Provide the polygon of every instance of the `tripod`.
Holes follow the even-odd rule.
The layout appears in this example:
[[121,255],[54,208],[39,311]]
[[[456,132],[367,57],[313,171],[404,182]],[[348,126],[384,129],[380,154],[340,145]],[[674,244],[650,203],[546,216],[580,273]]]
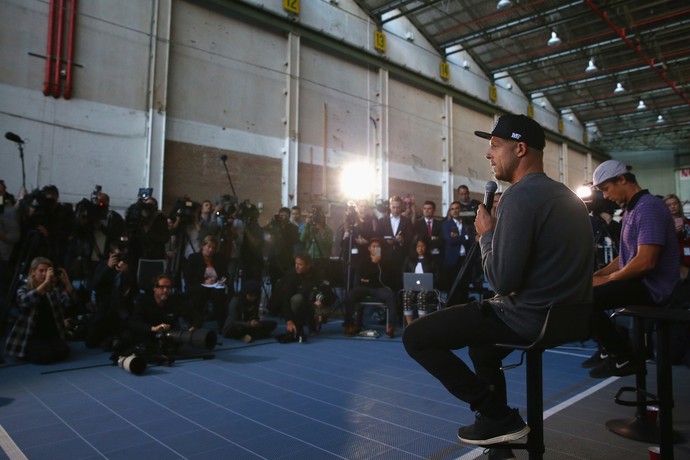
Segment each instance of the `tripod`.
[[451,288],[448,292],[447,301],[449,304],[455,293],[469,266],[473,263],[477,253],[479,246],[479,242],[474,241],[470,249],[467,253],[462,265],[457,275]]

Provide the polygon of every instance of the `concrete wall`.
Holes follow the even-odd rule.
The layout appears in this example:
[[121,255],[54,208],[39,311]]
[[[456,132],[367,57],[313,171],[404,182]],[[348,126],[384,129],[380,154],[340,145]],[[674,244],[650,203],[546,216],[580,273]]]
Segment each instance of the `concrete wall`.
[[[439,76],[440,57],[418,33],[414,41],[404,39],[411,24],[394,20],[384,28],[389,40],[385,57],[373,49],[373,24],[351,0],[341,0],[337,5],[317,0],[303,0],[301,17],[290,19],[279,1],[226,2],[219,0],[92,0],[78,4],[73,97],[69,100],[43,95],[49,2],[39,0],[2,0],[3,13],[0,17],[0,126],[25,138],[26,186],[31,188],[52,183],[60,187],[62,200],[75,202],[91,193],[95,184],[101,184],[115,207],[123,208],[135,200],[138,187],[152,186],[167,210],[182,194],[198,200],[232,192],[221,157],[227,155],[227,165],[237,197],[263,203],[269,216],[281,205],[339,205],[349,198],[338,186],[342,167],[357,160],[369,165],[373,174],[371,199],[393,194],[415,193],[418,203],[431,198],[443,214],[458,185],[466,183],[477,198],[482,196],[485,182],[492,177],[485,157],[486,141],[473,135],[474,130],[490,130],[496,116],[504,111],[526,112],[526,97],[499,84],[497,106],[488,102],[489,82],[474,63],[464,69],[462,52],[450,56],[451,76],[446,84]],[[589,174],[587,149],[567,148],[551,134],[545,157],[547,173],[573,187]],[[21,167],[15,143],[0,142],[0,175],[14,193],[21,186]],[[305,27],[354,46],[349,50],[337,50],[316,40],[299,40]],[[538,105],[535,117],[553,133],[557,132],[558,115]],[[267,23],[252,19],[235,9],[244,4],[261,6]],[[581,134],[575,122],[564,133],[580,143]]]

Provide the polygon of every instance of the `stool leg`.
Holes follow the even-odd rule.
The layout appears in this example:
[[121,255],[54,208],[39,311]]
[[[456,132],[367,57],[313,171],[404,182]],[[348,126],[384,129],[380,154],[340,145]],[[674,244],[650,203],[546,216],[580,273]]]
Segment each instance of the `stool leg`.
[[672,460],[674,455],[673,446],[674,439],[672,415],[672,411],[674,404],[673,400],[672,377],[672,365],[670,355],[671,351],[670,340],[670,326],[668,321],[660,320],[657,324],[657,394],[659,401],[659,418],[660,440],[660,448],[661,458],[665,460]]
[[542,460],[545,450],[543,428],[543,385],[542,358],[543,350],[531,350],[526,353],[527,411],[527,422],[530,428],[527,443],[527,448],[530,460]]

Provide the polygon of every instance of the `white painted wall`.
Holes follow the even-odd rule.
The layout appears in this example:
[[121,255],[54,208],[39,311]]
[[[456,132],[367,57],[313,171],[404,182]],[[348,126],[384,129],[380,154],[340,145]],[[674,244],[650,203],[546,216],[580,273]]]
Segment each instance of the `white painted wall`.
[[[95,184],[101,184],[115,207],[125,207],[134,200],[138,188],[155,182],[157,172],[165,171],[164,143],[151,141],[151,133],[169,140],[280,159],[285,148],[289,49],[287,34],[183,0],[93,0],[79,2],[74,97],[68,101],[42,95],[48,4],[46,0],[1,0],[4,14],[0,15],[0,127],[24,137],[28,188],[56,183],[64,201],[76,201],[89,195]],[[387,190],[387,178],[443,185],[451,191],[463,182],[480,194],[491,173],[484,156],[487,142],[473,135],[474,129],[490,130],[494,117],[478,113],[454,101],[452,109],[452,146],[450,182],[444,174],[442,162],[444,143],[444,95],[413,85],[377,68],[303,43],[299,45],[299,98],[290,113],[298,114],[297,155],[300,162],[340,167],[353,159],[364,159],[380,167],[378,190]],[[374,24],[359,10],[353,0],[341,0],[337,5],[321,0],[303,0],[299,23],[379,55],[372,49]],[[394,21],[383,27],[389,38],[386,58],[404,65],[431,80],[439,82],[439,58],[418,33],[413,43],[403,38],[411,24]],[[468,70],[462,67],[463,53],[450,56],[451,76],[447,86],[488,102],[489,77],[481,75],[473,62]],[[15,143],[0,141],[0,176],[15,193],[21,184],[21,168]],[[527,99],[517,91],[500,88],[497,111],[526,112]],[[536,119],[556,132],[558,117],[548,108],[535,107]],[[248,1],[289,20],[280,1]],[[585,162],[569,158],[587,153],[569,151],[568,166],[569,183]],[[548,145],[549,172],[558,171],[559,144]],[[581,141],[576,123],[564,133]],[[164,33],[170,12],[170,40]],[[383,84],[386,98],[379,96]]]

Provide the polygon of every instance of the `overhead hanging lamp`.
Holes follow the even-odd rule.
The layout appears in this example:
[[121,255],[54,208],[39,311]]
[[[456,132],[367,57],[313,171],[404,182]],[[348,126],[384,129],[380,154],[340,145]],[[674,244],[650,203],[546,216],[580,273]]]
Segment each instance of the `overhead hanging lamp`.
[[637,108],[637,110],[643,110],[647,109],[647,107],[642,99],[640,99]]
[[615,93],[613,94],[620,94],[625,92],[625,90],[621,83],[617,83],[616,86],[616,87],[613,92]]
[[590,59],[587,67],[585,70],[585,72],[590,73],[597,71],[598,69],[595,64],[593,59]]
[[508,0],[500,0],[496,6],[497,10],[503,10],[509,8],[513,6],[512,1]]
[[561,39],[558,37],[556,32],[552,30],[551,34],[551,38],[548,40],[547,45],[550,46],[557,46],[561,44]]

